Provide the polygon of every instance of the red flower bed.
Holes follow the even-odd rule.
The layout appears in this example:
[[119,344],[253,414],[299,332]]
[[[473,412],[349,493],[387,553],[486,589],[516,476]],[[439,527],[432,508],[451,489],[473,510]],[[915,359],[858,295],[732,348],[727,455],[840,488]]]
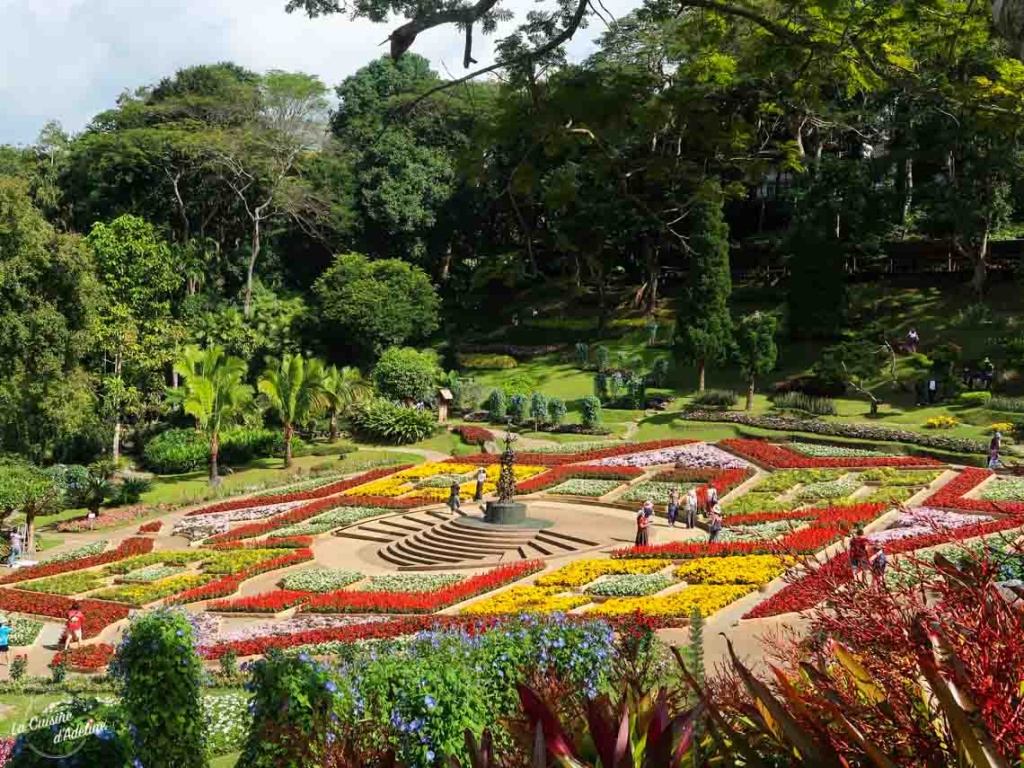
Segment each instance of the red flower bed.
[[143,524],[143,525],[139,527],[138,532],[139,534],[148,533],[158,533],[163,527],[163,522],[158,520]]
[[272,592],[229,600],[217,601],[206,606],[206,610],[211,611],[257,613],[278,613],[307,601],[315,594],[311,592],[287,590],[278,590]]
[[763,523],[789,521],[799,524],[803,521],[816,518],[818,514],[818,509],[809,508],[800,510],[773,512],[759,512],[731,515],[724,518],[726,527],[757,525]]
[[296,501],[321,499],[356,487],[407,469],[414,465],[404,465],[396,467],[374,469],[351,478],[309,490],[276,495],[258,496],[224,501],[195,510],[188,515],[191,516],[209,514]]
[[106,667],[113,658],[115,653],[114,646],[104,643],[71,648],[66,655],[62,652],[57,652],[48,666],[53,667],[59,664],[61,660],[65,660],[68,668],[75,671],[94,672]]
[[[650,441],[581,452],[573,454],[558,454],[527,452],[517,452],[517,461],[524,465],[545,466],[557,466],[596,461],[601,459],[690,444],[698,441],[683,439],[673,439],[669,440]],[[494,463],[497,457],[491,454],[481,453],[447,460],[448,463],[462,463],[475,464]]]
[[65,619],[73,604],[78,603],[85,618],[82,637],[88,638],[96,636],[107,626],[128,616],[129,607],[118,603],[87,599],[73,599],[60,596],[29,592],[13,589],[0,590],[0,611],[30,614],[59,619]]
[[116,549],[93,556],[60,562],[46,563],[18,569],[0,579],[0,584],[7,584],[20,582],[43,577],[51,576],[115,562],[132,556],[149,553],[153,550],[154,544],[152,539],[132,537],[124,540]]
[[314,538],[310,536],[291,536],[289,537],[270,537],[258,540],[234,541],[215,543],[208,547],[209,549],[220,550],[251,549],[304,549],[313,547]]
[[396,498],[369,496],[347,496],[320,499],[273,517],[267,522],[247,524],[226,532],[215,535],[206,540],[211,544],[233,541],[261,536],[270,532],[299,523],[335,508],[344,506],[375,507],[383,509],[406,509],[436,503],[431,500],[419,498]]
[[925,501],[924,506],[948,509],[1000,514],[1018,516],[1024,514],[1024,503],[1009,501],[996,501],[981,499],[969,499],[963,497],[993,474],[990,470],[975,468],[965,468],[960,474]]
[[468,425],[451,427],[451,432],[458,434],[461,438],[463,443],[467,445],[474,445],[482,447],[485,443],[495,441],[495,436],[491,431],[481,427]]
[[313,552],[308,549],[299,549],[268,561],[257,564],[234,574],[230,574],[201,586],[183,592],[165,601],[166,604],[183,604],[230,596],[238,589],[242,582],[256,575],[302,563],[313,559]]
[[644,471],[640,468],[628,467],[585,466],[556,466],[517,485],[517,493],[524,494],[538,492],[557,485],[568,479],[622,480],[627,481],[643,475]]
[[741,439],[726,439],[718,443],[723,447],[754,461],[778,469],[848,468],[893,467],[926,467],[943,466],[942,462],[929,458],[906,456],[872,457],[811,457],[800,454],[783,447],[759,440]]
[[[808,575],[790,584],[748,612],[743,618],[762,618],[776,616],[784,613],[808,610],[829,598],[837,587],[852,580],[852,573],[848,553],[844,551],[837,554]],[[890,555],[900,554],[1022,527],[1024,522],[1017,519],[995,521],[975,524],[954,529],[942,530],[890,542],[886,544],[886,552]]]
[[430,613],[450,606],[518,580],[545,567],[542,561],[527,561],[497,567],[489,571],[433,592],[415,593],[356,591],[341,590],[317,596],[308,602],[302,610],[325,613]]

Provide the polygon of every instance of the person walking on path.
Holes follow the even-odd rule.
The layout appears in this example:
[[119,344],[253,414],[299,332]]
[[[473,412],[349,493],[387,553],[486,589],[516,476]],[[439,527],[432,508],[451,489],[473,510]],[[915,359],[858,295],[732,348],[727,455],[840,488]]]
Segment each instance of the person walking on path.
[[63,651],[67,652],[72,641],[76,642],[79,648],[82,644],[83,632],[85,617],[81,611],[79,603],[75,602],[68,613],[66,623]]
[[645,506],[639,510],[636,517],[637,531],[635,541],[637,547],[649,545],[649,529],[651,518],[647,513],[646,503]]
[[7,619],[4,617],[0,617],[0,660],[5,666],[9,666],[10,662],[9,655],[9,646],[11,633],[12,631]]
[[476,474],[476,485],[474,497],[474,501],[483,501],[483,491],[487,476],[486,471],[484,467],[479,467]]
[[710,511],[719,505],[719,498],[717,489],[714,485],[708,484],[706,488],[706,509]]
[[874,542],[874,551],[870,557],[869,561],[874,583],[879,584],[884,583],[884,578],[887,565],[887,557],[882,544],[879,542]]
[[675,527],[677,517],[679,508],[680,496],[678,488],[674,488],[669,492],[667,510],[667,516],[670,527]]
[[854,534],[851,538],[849,546],[849,554],[850,562],[853,574],[855,580],[862,580],[869,567],[868,556],[868,541],[864,535],[864,529],[859,526],[854,529]]
[[1001,466],[1001,460],[1000,455],[1002,435],[1000,431],[996,431],[991,440],[989,446],[989,458],[988,469],[993,470]]
[[10,543],[9,566],[13,568],[22,555],[22,537],[19,531],[16,529],[10,534]]
[[453,482],[450,487],[450,492],[447,504],[453,516],[455,516],[459,511],[461,506],[460,501],[460,486],[458,482]]
[[919,343],[919,336],[916,329],[912,328],[909,332],[907,338],[906,347],[908,354],[916,354]]
[[696,526],[696,519],[698,503],[697,498],[697,491],[695,487],[691,487],[687,493],[685,502],[686,524],[687,528],[691,529]]
[[712,543],[716,542],[720,533],[723,528],[723,517],[719,505],[715,504],[711,509],[709,515],[709,536],[708,543]]

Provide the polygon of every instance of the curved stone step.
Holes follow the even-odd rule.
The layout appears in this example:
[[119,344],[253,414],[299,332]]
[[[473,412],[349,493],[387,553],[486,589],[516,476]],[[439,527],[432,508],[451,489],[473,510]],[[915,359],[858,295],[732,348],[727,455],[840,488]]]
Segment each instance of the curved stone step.
[[414,537],[417,542],[422,541],[437,547],[447,548],[454,552],[465,553],[471,553],[484,552],[492,554],[501,554],[507,551],[514,550],[517,546],[496,546],[485,543],[451,539],[436,531],[426,531]]
[[413,545],[403,540],[389,545],[390,550],[394,553],[406,556],[428,560],[438,563],[457,563],[469,559],[475,559],[448,553],[420,545]]
[[446,543],[422,539],[414,537],[401,542],[405,551],[411,551],[438,559],[455,562],[470,560],[477,560],[488,557],[500,556],[504,551],[471,550],[454,548]]
[[447,540],[469,544],[510,549],[515,548],[531,539],[501,539],[473,536],[471,532],[449,529],[440,526],[428,531],[424,531],[415,535],[423,535],[429,532],[436,537],[442,537]]

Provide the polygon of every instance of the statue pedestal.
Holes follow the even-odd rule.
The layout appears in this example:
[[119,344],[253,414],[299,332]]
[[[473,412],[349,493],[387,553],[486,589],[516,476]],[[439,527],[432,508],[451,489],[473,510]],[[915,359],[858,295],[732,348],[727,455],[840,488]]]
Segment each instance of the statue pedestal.
[[511,502],[505,503],[492,501],[487,503],[484,518],[484,522],[491,524],[506,525],[514,525],[523,523],[527,518],[527,507],[525,503]]

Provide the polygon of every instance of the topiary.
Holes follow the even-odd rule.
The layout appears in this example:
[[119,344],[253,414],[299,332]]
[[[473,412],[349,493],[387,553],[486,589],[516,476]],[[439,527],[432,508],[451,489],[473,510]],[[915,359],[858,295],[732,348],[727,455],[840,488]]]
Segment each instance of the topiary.
[[521,423],[526,420],[528,405],[528,401],[526,396],[522,394],[514,394],[509,398],[508,415],[514,423]]
[[581,369],[585,369],[589,361],[589,345],[585,342],[577,342],[574,347],[574,356],[577,367]]
[[195,429],[172,429],[161,433],[150,440],[144,447],[142,461],[145,467],[159,474],[181,474],[205,467],[209,459],[209,444],[205,437]]
[[530,402],[529,414],[534,423],[534,429],[537,430],[543,424],[547,422],[548,414],[548,398],[542,393],[538,392],[534,392],[531,397]]
[[500,389],[493,389],[487,399],[485,405],[489,418],[490,422],[504,422],[507,415],[507,405],[504,392]]
[[558,397],[551,397],[548,402],[548,420],[553,427],[557,427],[562,424],[567,413],[567,408],[563,399]]
[[581,420],[584,427],[592,429],[600,425],[602,421],[602,414],[601,401],[592,395],[583,399],[581,404],[582,412],[582,416]]
[[435,382],[439,377],[441,372],[436,356],[431,352],[423,352],[410,348],[391,347],[385,351],[374,367],[372,377],[375,385],[383,397],[402,402],[417,402],[427,400],[433,393]]
[[438,427],[435,415],[433,411],[402,407],[382,399],[377,399],[354,407],[350,417],[353,430],[358,436],[371,441],[399,445],[417,442],[434,434]]

